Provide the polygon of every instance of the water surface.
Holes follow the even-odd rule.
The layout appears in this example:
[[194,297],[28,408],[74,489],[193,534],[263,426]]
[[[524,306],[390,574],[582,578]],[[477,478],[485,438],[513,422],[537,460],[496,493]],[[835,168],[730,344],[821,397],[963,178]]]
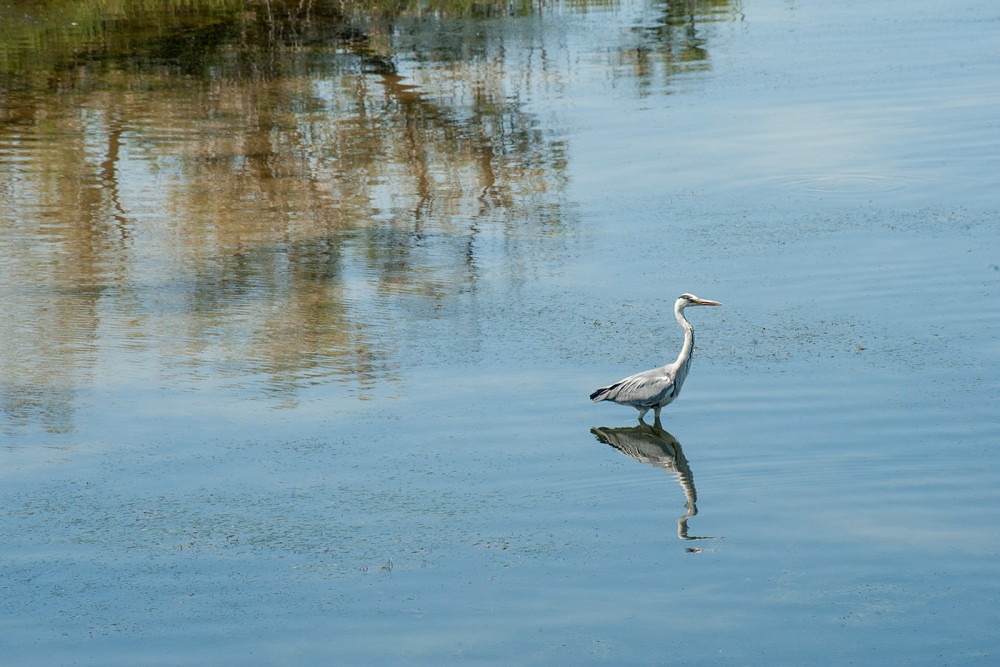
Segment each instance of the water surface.
[[[147,5],[109,16],[104,8],[4,9],[0,117],[0,415],[2,473],[0,645],[10,664],[315,664],[813,664],[818,663],[991,664],[997,655],[1000,480],[996,471],[1000,258],[997,10],[988,2],[811,5],[764,1],[572,3],[343,13],[339,5],[218,3],[162,13]],[[681,291],[724,302],[724,309],[692,309],[699,347],[682,397],[664,411],[664,432],[637,430],[634,410],[586,401],[594,387],[673,359],[681,343],[671,303]]]

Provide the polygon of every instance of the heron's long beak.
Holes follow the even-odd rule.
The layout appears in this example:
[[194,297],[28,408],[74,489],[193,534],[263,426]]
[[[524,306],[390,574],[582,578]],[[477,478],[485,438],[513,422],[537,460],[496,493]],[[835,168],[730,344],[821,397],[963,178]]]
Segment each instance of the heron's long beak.
[[722,306],[723,304],[719,302],[704,299],[700,299],[695,303],[700,306]]

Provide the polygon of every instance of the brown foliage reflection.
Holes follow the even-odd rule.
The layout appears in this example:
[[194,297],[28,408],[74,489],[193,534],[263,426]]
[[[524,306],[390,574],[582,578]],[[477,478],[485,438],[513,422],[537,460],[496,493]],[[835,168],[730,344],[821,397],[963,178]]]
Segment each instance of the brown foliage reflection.
[[[369,34],[337,12],[262,19],[259,12],[239,14],[233,23],[200,26],[203,41],[181,54],[176,36],[145,44],[138,56],[110,47],[103,56],[7,79],[9,89],[23,88],[0,107],[0,196],[3,200],[3,263],[7,275],[0,296],[7,310],[1,359],[5,411],[21,422],[38,415],[50,430],[65,430],[74,387],[86,382],[129,382],[129,373],[187,378],[262,376],[274,390],[284,392],[325,377],[345,377],[362,395],[378,379],[392,378],[393,343],[379,323],[391,318],[393,294],[441,296],[466,289],[476,276],[473,238],[488,223],[510,236],[556,233],[563,180],[563,148],[556,134],[543,132],[510,96],[522,83],[476,61],[448,63],[446,80],[419,84],[398,74],[383,42],[390,28],[374,20]],[[423,256],[430,242],[447,256],[429,267]],[[115,366],[116,378],[97,379],[107,365]],[[533,208],[552,212],[540,224]]]

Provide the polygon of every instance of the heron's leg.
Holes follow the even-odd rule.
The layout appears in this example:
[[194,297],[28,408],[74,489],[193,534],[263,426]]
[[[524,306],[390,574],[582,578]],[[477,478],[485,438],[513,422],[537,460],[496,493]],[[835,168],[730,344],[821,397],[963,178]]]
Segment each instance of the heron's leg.
[[648,408],[640,408],[639,413],[638,420],[643,423],[644,423],[644,417],[647,412],[648,412]]
[[654,423],[659,424],[660,422],[660,415],[661,407],[663,406],[658,405],[653,407],[654,413]]

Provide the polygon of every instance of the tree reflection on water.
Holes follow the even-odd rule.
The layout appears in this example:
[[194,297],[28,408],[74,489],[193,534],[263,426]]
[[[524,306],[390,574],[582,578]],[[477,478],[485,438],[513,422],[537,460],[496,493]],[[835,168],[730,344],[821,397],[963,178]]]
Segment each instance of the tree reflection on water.
[[[428,318],[442,302],[476,290],[480,237],[503,238],[504,252],[516,254],[521,239],[543,237],[557,243],[573,220],[565,201],[567,147],[563,128],[541,122],[524,105],[535,86],[550,84],[564,74],[553,60],[537,56],[557,47],[539,22],[495,24],[489,17],[532,16],[540,6],[455,2],[430,11],[375,3],[349,10],[339,2],[152,2],[135,3],[57,2],[1,8],[0,125],[0,258],[9,277],[0,288],[5,317],[2,329],[3,409],[18,422],[39,420],[52,431],[70,430],[74,387],[93,384],[111,366],[123,384],[152,372],[197,378],[263,376],[271,390],[294,394],[296,387],[326,378],[344,378],[359,396],[394,374],[392,319],[398,299],[424,298]],[[671,59],[673,41],[654,28],[644,44]]]

